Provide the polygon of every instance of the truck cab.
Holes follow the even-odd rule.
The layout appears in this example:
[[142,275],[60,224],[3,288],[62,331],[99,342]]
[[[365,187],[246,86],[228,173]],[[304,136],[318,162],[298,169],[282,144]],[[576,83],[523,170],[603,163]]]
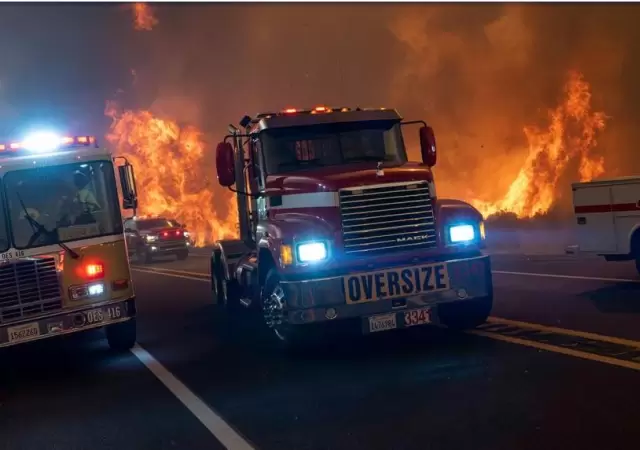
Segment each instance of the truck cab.
[[[307,110],[290,110],[244,117],[217,148],[216,160],[219,183],[237,194],[241,239],[216,242],[211,260],[212,288],[215,303],[237,315],[244,310],[261,312],[265,324],[282,343],[305,341],[311,330],[333,321],[349,320],[358,324],[364,334],[431,323],[441,323],[458,328],[468,328],[484,323],[492,307],[492,285],[489,257],[484,255],[484,224],[482,214],[465,202],[437,198],[433,170],[437,157],[434,131],[422,121],[407,122],[393,109],[330,108],[322,106]],[[409,162],[402,128],[418,124],[422,162]]]

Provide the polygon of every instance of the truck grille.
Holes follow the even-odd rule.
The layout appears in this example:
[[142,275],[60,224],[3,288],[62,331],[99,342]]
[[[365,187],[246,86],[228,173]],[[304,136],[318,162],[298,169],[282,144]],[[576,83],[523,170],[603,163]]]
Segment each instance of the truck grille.
[[55,259],[51,257],[46,257],[7,263],[0,265],[0,322],[14,321],[23,318],[40,315],[62,309],[62,300]]
[[435,223],[428,182],[415,182],[400,185],[396,184],[372,188],[355,188],[340,191],[340,203],[345,254],[357,255],[370,254],[365,252],[382,253],[392,251],[434,247],[436,243]]

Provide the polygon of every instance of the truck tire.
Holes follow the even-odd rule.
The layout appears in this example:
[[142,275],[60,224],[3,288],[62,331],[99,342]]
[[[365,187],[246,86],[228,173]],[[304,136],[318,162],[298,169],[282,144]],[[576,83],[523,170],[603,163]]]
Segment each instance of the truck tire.
[[178,260],[182,261],[187,259],[189,254],[189,251],[187,250],[182,250],[176,253],[177,260]]
[[313,332],[316,328],[312,325],[291,325],[287,323],[286,316],[286,300],[280,282],[280,277],[276,269],[272,268],[267,274],[263,288],[261,297],[262,310],[265,324],[271,331],[271,335],[275,336],[275,340],[279,347],[285,350],[292,351],[296,351],[303,350],[315,344],[316,340]]
[[476,327],[485,323],[492,310],[493,296],[482,297],[482,298],[445,303],[438,306],[438,316],[441,323],[451,329],[462,330],[471,329]]
[[137,337],[137,330],[136,319],[133,318],[123,322],[106,326],[106,335],[108,343],[111,349],[117,352],[122,352],[130,350],[135,345]]

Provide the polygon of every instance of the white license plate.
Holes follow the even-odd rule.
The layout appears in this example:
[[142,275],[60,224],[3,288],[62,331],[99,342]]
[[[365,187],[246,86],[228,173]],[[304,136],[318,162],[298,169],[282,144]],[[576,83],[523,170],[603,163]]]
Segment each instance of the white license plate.
[[381,300],[408,297],[442,291],[450,289],[450,285],[447,262],[443,262],[411,267],[390,269],[373,272],[351,274],[343,277],[343,290],[347,304],[357,304]]
[[421,308],[404,312],[404,323],[405,327],[408,327],[420,325],[427,324],[431,322],[431,318],[430,316],[431,312],[431,308]]
[[371,333],[376,332],[385,331],[397,328],[396,313],[391,313],[393,314],[389,314],[374,316],[368,318],[369,324],[369,330]]
[[106,320],[109,321],[118,319],[122,317],[122,313],[121,306],[120,305],[116,306],[113,306],[96,309],[85,312],[86,319],[86,323],[89,325],[93,324],[100,323]]
[[18,326],[10,327],[7,329],[8,337],[8,342],[12,343],[24,341],[32,339],[40,335],[40,331],[39,326],[37,322],[32,322],[34,323],[30,323]]

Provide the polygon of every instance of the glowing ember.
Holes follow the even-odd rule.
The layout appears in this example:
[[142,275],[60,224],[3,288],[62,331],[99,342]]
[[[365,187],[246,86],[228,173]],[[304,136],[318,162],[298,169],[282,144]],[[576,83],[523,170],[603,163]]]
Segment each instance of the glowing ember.
[[528,157],[503,198],[495,202],[476,200],[470,202],[486,216],[500,212],[513,212],[519,217],[530,217],[548,212],[554,202],[558,181],[565,171],[570,162],[579,159],[579,175],[581,181],[588,181],[604,173],[604,159],[590,155],[591,150],[596,146],[596,133],[603,130],[605,126],[605,114],[601,112],[591,112],[589,85],[579,73],[571,72],[565,86],[565,97],[563,102],[549,113],[550,124],[545,131],[530,126],[524,129],[529,145]]
[[155,25],[159,23],[154,15],[151,7],[146,3],[133,3],[134,21],[134,25],[136,30],[145,31],[151,31]]
[[185,224],[198,246],[209,244],[218,239],[237,237],[237,203],[231,194],[216,195],[212,186],[215,181],[215,168],[207,165],[204,157],[205,145],[202,133],[193,126],[180,127],[176,122],[155,117],[148,111],[125,111],[119,114],[114,104],[108,101],[105,114],[113,118],[113,123],[106,138],[115,148],[115,153],[126,157],[134,165],[139,201],[138,215],[158,215],[176,219]]

